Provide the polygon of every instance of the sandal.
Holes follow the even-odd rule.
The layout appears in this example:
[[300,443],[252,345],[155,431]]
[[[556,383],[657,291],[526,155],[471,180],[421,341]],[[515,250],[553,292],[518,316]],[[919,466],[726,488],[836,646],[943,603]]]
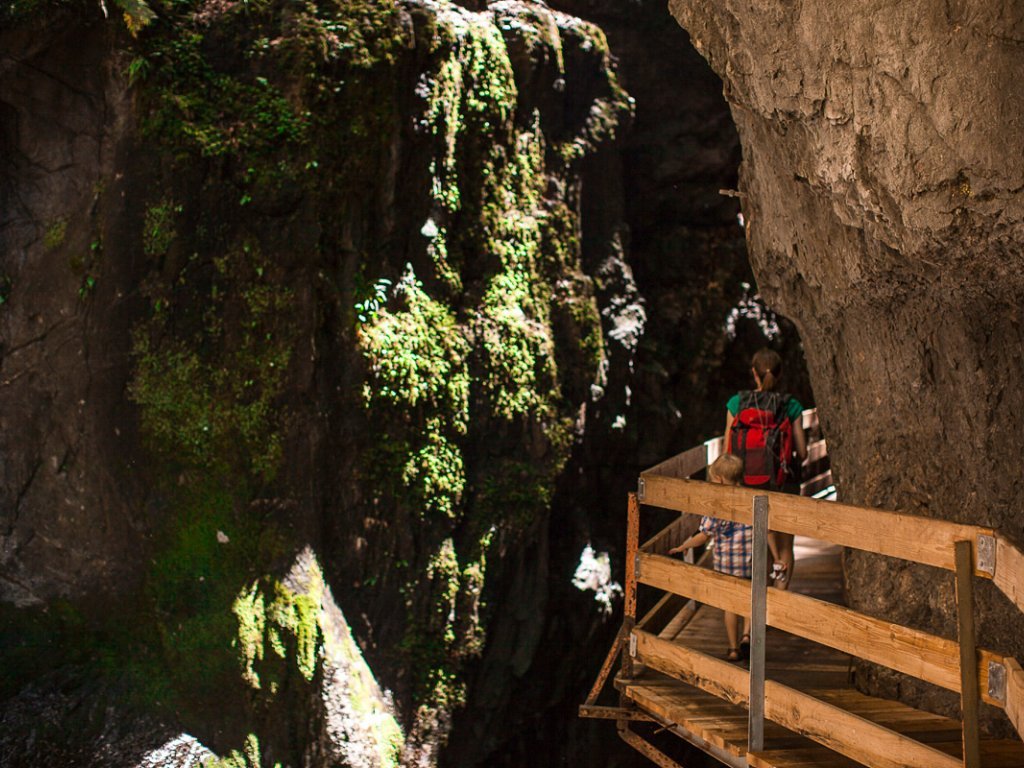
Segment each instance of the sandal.
[[742,660],[740,649],[736,648],[730,647],[725,657],[726,660],[732,662],[738,662]]
[[750,634],[744,634],[741,638],[738,651],[741,659],[748,660],[750,656]]

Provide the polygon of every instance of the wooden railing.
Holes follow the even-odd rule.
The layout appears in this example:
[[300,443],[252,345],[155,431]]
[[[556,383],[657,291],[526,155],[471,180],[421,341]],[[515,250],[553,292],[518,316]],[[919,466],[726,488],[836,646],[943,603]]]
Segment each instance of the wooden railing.
[[[979,699],[1004,710],[1020,735],[1024,735],[1024,673],[1015,659],[974,646],[973,577],[991,580],[1020,610],[1024,611],[1024,556],[1008,539],[991,529],[797,496],[688,480],[716,457],[721,442],[710,441],[640,474],[637,494],[630,494],[627,543],[626,614],[622,630],[581,715],[617,719],[624,737],[634,737],[627,720],[649,718],[626,708],[596,707],[594,703],[614,655],[623,650],[623,676],[629,678],[636,662],[750,709],[748,751],[762,750],[763,721],[767,718],[865,765],[892,768],[911,766],[978,768],[980,759],[977,711]],[[959,642],[876,618],[802,594],[766,588],[767,533],[769,529],[808,537],[947,570],[955,574]],[[764,627],[771,626],[959,693],[962,701],[964,761],[814,697],[764,677]],[[688,599],[752,617],[750,671],[659,637],[657,628]],[[664,555],[693,531],[693,519],[701,514],[754,526],[754,580],[741,580]],[[641,546],[638,542],[640,503],[685,513]],[[667,593],[637,624],[636,592],[639,584]]]

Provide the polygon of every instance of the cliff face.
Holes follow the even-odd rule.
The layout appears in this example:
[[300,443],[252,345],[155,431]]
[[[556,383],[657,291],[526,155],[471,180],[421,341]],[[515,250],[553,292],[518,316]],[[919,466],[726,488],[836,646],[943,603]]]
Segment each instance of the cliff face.
[[[807,4],[791,6],[752,1],[710,4],[673,0],[671,10],[722,78],[743,145],[741,189],[751,260],[761,288],[772,304],[798,323],[844,500],[995,527],[1023,541],[1022,492],[1012,461],[1024,444],[1017,415],[1023,405],[1020,309],[1022,283],[1020,245],[1024,231],[1024,174],[1019,131],[1022,85],[1018,76],[1024,16],[1004,3]],[[850,603],[859,609],[945,634],[954,624],[952,579],[852,551],[845,561]],[[983,583],[978,617],[984,644],[1021,656],[1023,632],[1018,613]],[[863,669],[860,681],[869,688],[923,702],[935,694],[880,670]]]
[[[377,763],[432,763],[465,692],[464,663],[481,652],[490,615],[480,601],[492,565],[520,557],[547,522],[554,485],[596,402],[613,412],[621,401],[637,334],[612,335],[618,327],[642,328],[643,315],[621,249],[583,254],[582,170],[629,119],[631,104],[615,79],[603,33],[593,25],[537,5],[504,1],[479,14],[444,1],[403,3],[124,4],[105,17],[94,4],[12,5],[4,9],[2,103],[2,306],[3,595],[8,696],[23,691],[9,717],[32,717],[51,669],[75,681],[100,676],[130,690],[136,706],[193,732],[216,751],[255,750],[271,761],[314,764],[341,739],[330,713],[357,695],[327,661],[349,628],[317,579],[286,577],[299,551],[319,554],[303,572],[323,573],[393,703],[372,692],[359,694],[366,717],[399,717],[405,740],[376,732]],[[101,714],[80,733],[54,731],[48,753],[6,721],[4,753],[65,761],[111,729]]]
[[[632,366],[609,374],[607,391],[627,396],[588,405],[587,425],[556,485],[550,520],[520,557],[492,571],[490,598],[495,606],[487,646],[470,679],[468,706],[457,714],[451,740],[441,765],[519,766],[530,763],[582,765],[599,753],[611,763],[631,765],[639,757],[623,748],[605,723],[577,719],[576,708],[590,687],[618,628],[614,621],[595,621],[593,600],[571,585],[583,545],[610,552],[615,579],[622,573],[626,494],[634,489],[638,471],[723,430],[725,399],[748,382],[750,354],[768,341],[754,318],[738,318],[734,337],[725,332],[726,321],[744,298],[744,283],[752,282],[736,200],[718,192],[735,187],[740,147],[718,79],[668,15],[662,0],[627,3],[598,0],[555,0],[549,5],[594,23],[605,31],[620,82],[636,103],[629,130],[584,168],[582,202],[584,260],[599,263],[600,254],[623,254],[632,269],[646,320],[640,328],[627,314],[608,334],[613,340],[638,342]],[[804,375],[798,335],[779,317],[782,328],[774,342],[787,358],[788,380],[806,403],[814,402]]]
[[[625,500],[637,470],[721,429],[723,400],[746,381],[749,352],[765,340],[755,321],[741,321],[734,339],[722,331],[750,279],[735,201],[717,192],[734,186],[739,146],[716,80],[659,2],[440,2],[79,2],[18,0],[0,8],[0,616],[3,680],[0,754],[46,764],[88,764],[102,753],[132,765],[150,748],[186,729],[235,766],[246,763],[378,765],[516,765],[579,759],[615,735],[574,715],[616,628],[571,578],[585,544],[609,551],[619,571]],[[164,753],[192,750],[192,741],[172,740]],[[797,358],[795,333],[781,342]]]

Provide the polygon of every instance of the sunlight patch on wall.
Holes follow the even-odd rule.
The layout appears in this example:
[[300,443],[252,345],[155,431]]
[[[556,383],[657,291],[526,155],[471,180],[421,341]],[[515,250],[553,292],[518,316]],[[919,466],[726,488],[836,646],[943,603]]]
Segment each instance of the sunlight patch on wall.
[[605,614],[611,614],[613,600],[623,592],[621,585],[611,580],[611,567],[609,554],[605,552],[596,553],[589,543],[581,553],[580,560],[573,578],[573,585],[582,591],[593,590],[595,600],[599,605],[601,612]]

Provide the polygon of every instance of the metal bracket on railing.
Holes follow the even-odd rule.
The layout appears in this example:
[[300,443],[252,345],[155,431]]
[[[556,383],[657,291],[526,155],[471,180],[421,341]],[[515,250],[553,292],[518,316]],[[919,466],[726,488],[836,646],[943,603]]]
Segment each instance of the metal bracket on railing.
[[630,634],[629,639],[629,654],[631,658],[635,658],[637,650],[637,638],[635,634]]
[[991,660],[988,664],[988,693],[989,697],[1005,704],[1006,700],[1007,673],[1005,665]]
[[996,564],[996,541],[994,536],[982,534],[978,534],[976,544],[976,569],[994,577]]
[[643,502],[645,499],[645,479],[641,476],[638,481],[637,492],[637,497],[638,501]]

